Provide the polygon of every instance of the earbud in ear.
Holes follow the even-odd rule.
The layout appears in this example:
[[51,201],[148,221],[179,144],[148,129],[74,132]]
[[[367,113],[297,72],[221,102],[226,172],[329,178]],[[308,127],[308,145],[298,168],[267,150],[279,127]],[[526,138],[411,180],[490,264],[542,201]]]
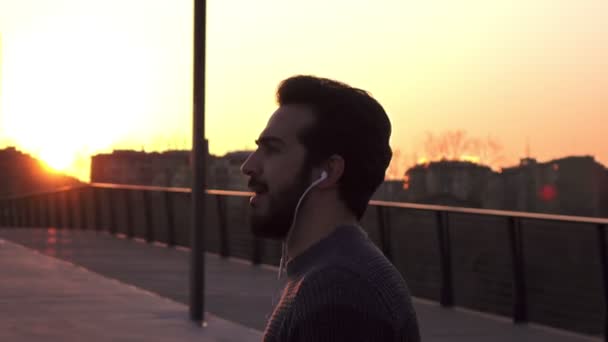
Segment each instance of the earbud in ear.
[[323,171],[321,175],[320,180],[323,180],[327,178],[328,176],[327,172],[325,171]]

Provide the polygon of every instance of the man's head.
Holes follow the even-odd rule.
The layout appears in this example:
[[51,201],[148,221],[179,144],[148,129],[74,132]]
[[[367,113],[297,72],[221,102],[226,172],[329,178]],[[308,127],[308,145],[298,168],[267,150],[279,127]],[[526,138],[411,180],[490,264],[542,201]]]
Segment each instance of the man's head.
[[261,237],[283,239],[289,230],[298,200],[309,185],[321,175],[323,170],[329,174],[324,190],[337,192],[337,197],[357,220],[363,216],[369,200],[383,179],[392,155],[389,143],[391,128],[390,122],[382,106],[364,91],[332,80],[307,76],[296,76],[283,81],[277,91],[278,110],[273,114],[257,142],[258,148],[242,166],[243,172],[250,177],[249,186],[256,194],[251,201],[251,221],[254,234]]

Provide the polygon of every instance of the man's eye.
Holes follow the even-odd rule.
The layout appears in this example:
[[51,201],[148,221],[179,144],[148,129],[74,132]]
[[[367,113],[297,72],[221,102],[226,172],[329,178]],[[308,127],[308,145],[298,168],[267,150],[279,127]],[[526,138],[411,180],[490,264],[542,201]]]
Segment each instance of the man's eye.
[[281,151],[280,150],[280,149],[274,146],[270,145],[264,145],[266,146],[262,146],[261,148],[264,153],[271,154],[275,154]]

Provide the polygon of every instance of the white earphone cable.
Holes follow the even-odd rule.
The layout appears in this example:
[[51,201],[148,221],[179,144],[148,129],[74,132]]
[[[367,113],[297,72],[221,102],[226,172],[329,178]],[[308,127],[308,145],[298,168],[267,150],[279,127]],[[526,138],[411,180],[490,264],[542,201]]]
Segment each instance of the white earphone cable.
[[282,243],[282,255],[280,261],[278,275],[277,280],[281,278],[283,271],[285,267],[287,254],[288,251],[287,246],[289,239],[294,228],[299,208],[303,200],[310,190],[321,182],[327,178],[327,174],[324,170],[321,177],[312,183],[304,192],[300,197],[295,209],[294,214],[291,225],[288,231],[285,239]]

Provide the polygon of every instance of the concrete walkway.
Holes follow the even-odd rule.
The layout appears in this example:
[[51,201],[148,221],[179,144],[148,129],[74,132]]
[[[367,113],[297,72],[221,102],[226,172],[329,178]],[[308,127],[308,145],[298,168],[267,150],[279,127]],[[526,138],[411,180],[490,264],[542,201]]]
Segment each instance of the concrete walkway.
[[144,290],[99,275],[65,261],[43,255],[21,246],[0,239],[0,341],[85,341],[89,342],[110,341],[259,341],[261,336],[259,332],[208,314],[205,328],[188,321],[188,310],[186,306]]
[[[188,251],[117,238],[105,233],[48,229],[0,229],[0,239],[6,239],[27,247],[20,247],[8,242],[0,244],[0,341],[64,341],[88,339],[92,341],[110,340],[115,341],[161,340],[238,341],[259,340],[264,323],[282,283],[277,282],[275,269],[268,267],[253,267],[244,262],[207,254],[206,267],[206,309],[215,316],[209,315],[208,328],[200,329],[187,320],[188,278]],[[490,316],[458,309],[445,309],[432,302],[415,299],[415,305],[424,342],[454,341],[546,341],[565,342],[602,341],[600,339],[529,325],[513,325],[509,319]]]

